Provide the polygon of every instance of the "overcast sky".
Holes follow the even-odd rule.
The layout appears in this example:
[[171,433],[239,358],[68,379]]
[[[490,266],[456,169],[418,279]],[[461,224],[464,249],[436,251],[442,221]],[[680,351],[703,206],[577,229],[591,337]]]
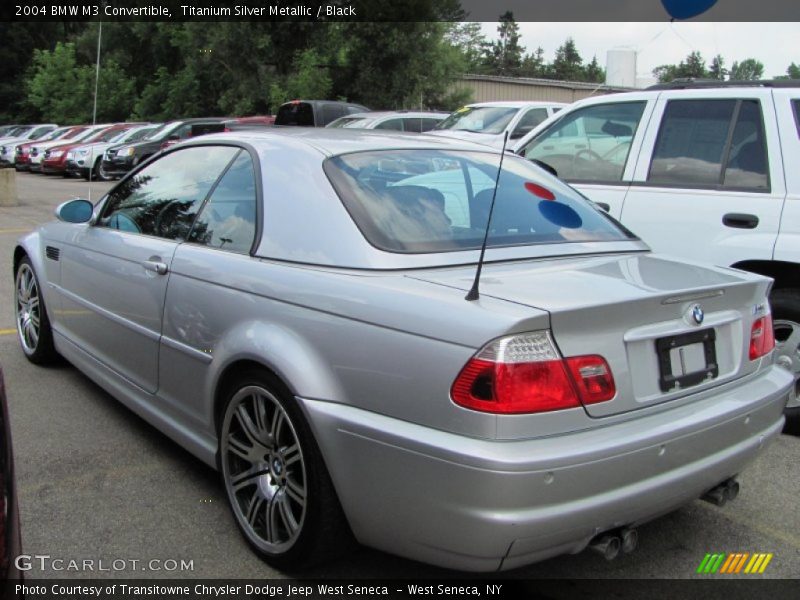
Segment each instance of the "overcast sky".
[[[630,48],[637,51],[637,76],[650,76],[653,68],[663,64],[677,64],[693,51],[700,51],[707,65],[716,54],[722,54],[727,69],[736,61],[754,57],[764,64],[766,78],[785,74],[790,63],[800,64],[800,23],[711,23],[707,22],[615,23],[586,23],[574,22],[542,23],[520,22],[521,43],[529,54],[540,46],[544,49],[546,62],[552,61],[556,50],[568,37],[572,37],[584,62],[589,62],[595,54],[601,66],[605,68],[607,51],[616,48]],[[484,23],[482,29],[488,39],[497,39],[497,23]]]

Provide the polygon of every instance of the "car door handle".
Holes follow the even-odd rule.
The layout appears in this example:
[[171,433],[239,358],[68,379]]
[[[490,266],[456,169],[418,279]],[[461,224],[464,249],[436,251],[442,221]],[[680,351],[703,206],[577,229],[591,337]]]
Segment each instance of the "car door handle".
[[146,270],[151,271],[162,276],[168,272],[168,268],[166,264],[162,262],[151,260],[147,260],[142,263],[142,265]]
[[734,228],[749,229],[753,229],[757,227],[759,223],[759,220],[757,216],[751,214],[741,213],[729,213],[724,215],[722,221],[725,226]]

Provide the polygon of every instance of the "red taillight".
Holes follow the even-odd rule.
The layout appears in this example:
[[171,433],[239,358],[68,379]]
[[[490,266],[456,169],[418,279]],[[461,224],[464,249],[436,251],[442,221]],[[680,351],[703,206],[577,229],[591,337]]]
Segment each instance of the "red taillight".
[[567,366],[576,385],[580,399],[583,404],[592,404],[610,400],[616,395],[615,383],[608,364],[603,357],[596,355],[572,357],[566,359]]
[[561,359],[547,332],[536,332],[496,340],[485,347],[468,362],[453,383],[451,394],[455,403],[466,408],[490,413],[505,414],[535,413],[579,407],[582,403],[594,403],[610,400],[616,393],[612,374],[605,360],[598,356],[584,356]]
[[772,316],[769,314],[755,320],[752,324],[749,351],[749,356],[750,360],[755,360],[767,354],[774,348],[775,343]]

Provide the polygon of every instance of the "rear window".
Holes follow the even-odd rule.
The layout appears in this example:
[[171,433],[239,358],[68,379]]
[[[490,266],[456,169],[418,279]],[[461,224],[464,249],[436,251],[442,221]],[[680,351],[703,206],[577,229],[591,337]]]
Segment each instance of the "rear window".
[[275,125],[307,126],[314,127],[314,118],[313,107],[308,103],[299,102],[297,103],[288,103],[281,106],[278,111],[275,121]]
[[[484,238],[500,156],[490,153],[435,150],[396,150],[355,153],[330,158],[325,163],[325,171],[345,206],[363,234],[371,244],[386,251],[404,253],[421,253],[479,249]],[[521,158],[507,156],[504,160],[488,241],[489,247],[554,243],[631,240],[631,235],[614,224],[607,215],[584,200],[568,186]]]

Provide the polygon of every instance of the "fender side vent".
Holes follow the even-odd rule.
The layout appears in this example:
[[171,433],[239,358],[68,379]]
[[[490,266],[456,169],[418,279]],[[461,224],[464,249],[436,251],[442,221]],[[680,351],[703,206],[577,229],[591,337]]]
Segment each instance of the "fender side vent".
[[50,260],[58,261],[60,257],[60,249],[55,247],[50,246],[46,246],[46,254],[47,258],[52,259]]

